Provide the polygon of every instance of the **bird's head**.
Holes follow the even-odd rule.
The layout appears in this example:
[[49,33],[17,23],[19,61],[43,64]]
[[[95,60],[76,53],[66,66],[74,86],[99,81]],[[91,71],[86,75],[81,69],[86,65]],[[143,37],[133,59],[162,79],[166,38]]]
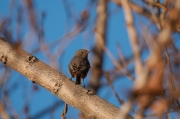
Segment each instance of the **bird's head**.
[[76,51],[75,56],[81,56],[83,58],[88,58],[88,55],[89,51],[85,49],[79,49],[81,50]]

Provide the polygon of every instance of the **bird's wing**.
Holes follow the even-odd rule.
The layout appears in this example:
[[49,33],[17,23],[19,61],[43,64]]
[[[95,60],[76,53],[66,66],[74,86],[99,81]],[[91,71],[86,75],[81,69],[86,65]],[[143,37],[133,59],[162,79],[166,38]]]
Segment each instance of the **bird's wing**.
[[88,71],[90,69],[90,65],[88,60],[86,60],[80,64],[80,72]]

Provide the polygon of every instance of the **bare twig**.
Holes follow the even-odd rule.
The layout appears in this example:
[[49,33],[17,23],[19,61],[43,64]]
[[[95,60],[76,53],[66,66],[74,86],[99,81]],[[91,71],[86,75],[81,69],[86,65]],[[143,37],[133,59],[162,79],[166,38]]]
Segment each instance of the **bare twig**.
[[66,119],[66,116],[65,118],[67,111],[68,113],[68,105],[69,104],[65,103],[64,108],[62,115],[62,119]]
[[[173,95],[175,97],[175,94],[174,94],[176,89],[173,82],[174,76],[173,77],[172,67],[170,61],[169,54],[167,48],[165,48],[166,56],[168,65],[167,63],[168,67],[168,69],[170,74],[169,81],[169,85],[171,92]],[[180,107],[180,106],[179,102],[176,98],[175,99],[177,103],[178,107]]]
[[124,102],[118,95],[114,88],[114,86],[112,84],[109,73],[107,72],[105,72],[105,74],[107,81],[113,92],[115,96],[118,100],[120,104],[123,104]]
[[119,64],[119,62],[115,60],[115,59],[111,53],[104,44],[102,36],[99,34],[97,34],[99,41],[99,43],[103,49],[107,54],[111,60],[112,62],[117,68],[121,73],[122,71],[122,75],[123,74],[129,78],[129,79],[134,80],[134,78],[129,72],[125,71],[123,67]]

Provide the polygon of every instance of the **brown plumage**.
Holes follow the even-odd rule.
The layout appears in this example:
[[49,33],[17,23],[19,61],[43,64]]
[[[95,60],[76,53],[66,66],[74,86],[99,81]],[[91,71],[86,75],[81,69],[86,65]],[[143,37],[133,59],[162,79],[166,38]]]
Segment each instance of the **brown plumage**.
[[89,53],[88,51],[84,49],[81,49],[77,51],[74,56],[70,62],[69,66],[68,64],[69,70],[69,71],[72,77],[74,78],[74,77],[76,78],[76,82],[74,83],[78,84],[81,84],[81,79],[84,79],[87,75],[88,72],[90,68],[90,64],[88,60],[88,53]]

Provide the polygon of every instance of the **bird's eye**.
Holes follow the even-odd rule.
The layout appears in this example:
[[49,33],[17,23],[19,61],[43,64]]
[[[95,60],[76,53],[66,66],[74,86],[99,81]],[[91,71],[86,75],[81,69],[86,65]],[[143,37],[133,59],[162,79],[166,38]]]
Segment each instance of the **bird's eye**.
[[82,54],[84,53],[82,52],[81,52]]

